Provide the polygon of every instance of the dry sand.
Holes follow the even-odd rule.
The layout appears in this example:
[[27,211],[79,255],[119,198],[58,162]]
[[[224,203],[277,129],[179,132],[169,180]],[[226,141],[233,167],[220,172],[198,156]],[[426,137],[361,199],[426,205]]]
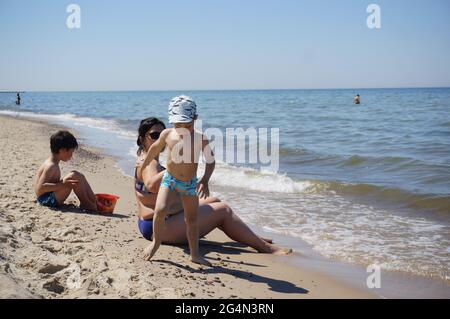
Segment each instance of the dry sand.
[[233,242],[220,231],[214,231],[201,241],[201,250],[215,265],[210,268],[195,265],[189,262],[187,246],[173,246],[163,245],[158,252],[155,261],[147,262],[142,259],[142,250],[149,243],[140,236],[137,226],[136,207],[133,190],[133,180],[123,175],[117,170],[114,159],[103,155],[97,150],[83,146],[76,152],[73,161],[61,165],[62,175],[75,168],[85,175],[95,191],[117,194],[120,198],[113,217],[81,212],[74,204],[79,203],[72,194],[67,201],[69,205],[60,210],[53,210],[37,205],[32,182],[36,169],[49,155],[49,137],[59,127],[39,122],[0,116],[0,296],[4,298],[367,298],[374,297],[366,292],[355,289],[324,274],[315,273],[286,264],[286,258],[259,254],[252,249]]

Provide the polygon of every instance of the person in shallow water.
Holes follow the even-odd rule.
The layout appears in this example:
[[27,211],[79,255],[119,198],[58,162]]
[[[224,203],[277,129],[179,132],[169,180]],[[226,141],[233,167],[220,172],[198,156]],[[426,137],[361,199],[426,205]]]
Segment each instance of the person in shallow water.
[[[161,165],[158,157],[151,161],[149,165],[142,171],[141,166],[151,145],[156,142],[161,132],[166,128],[163,122],[156,118],[150,117],[141,121],[138,131],[138,157],[135,168],[135,192],[138,208],[138,226],[142,236],[148,240],[152,240],[153,230],[153,219],[155,206],[158,193],[166,168]],[[285,255],[291,253],[292,249],[284,249],[273,244],[272,240],[263,238],[255,234],[233,211],[227,204],[214,197],[210,197],[199,199],[198,218],[199,236],[202,237],[209,233],[217,227],[233,240],[256,249],[259,253],[269,253],[279,255]],[[186,226],[181,200],[179,195],[174,202],[169,205],[169,215],[166,220],[164,232],[162,236],[162,242],[166,244],[174,244],[187,243]]]

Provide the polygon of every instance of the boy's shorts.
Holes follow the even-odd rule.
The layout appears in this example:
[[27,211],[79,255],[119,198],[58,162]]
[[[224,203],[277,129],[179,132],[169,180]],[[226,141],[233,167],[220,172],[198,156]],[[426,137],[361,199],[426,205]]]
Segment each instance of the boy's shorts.
[[185,195],[186,196],[197,196],[197,192],[196,190],[198,182],[198,180],[196,176],[194,176],[190,181],[186,182],[179,180],[174,177],[166,170],[162,179],[160,186],[169,188],[170,190],[174,190],[178,192],[181,196]]
[[54,208],[59,206],[59,204],[57,200],[56,201],[55,193],[53,192],[47,192],[38,197],[37,200],[40,205]]

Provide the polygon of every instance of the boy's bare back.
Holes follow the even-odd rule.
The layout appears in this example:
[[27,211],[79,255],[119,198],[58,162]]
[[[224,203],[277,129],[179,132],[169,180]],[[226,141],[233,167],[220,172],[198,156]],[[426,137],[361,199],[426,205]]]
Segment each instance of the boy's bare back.
[[34,188],[35,192],[38,197],[44,193],[41,189],[44,183],[57,183],[61,182],[61,171],[59,166],[57,163],[53,162],[51,158],[47,158],[44,162],[40,167],[37,172],[35,176]]

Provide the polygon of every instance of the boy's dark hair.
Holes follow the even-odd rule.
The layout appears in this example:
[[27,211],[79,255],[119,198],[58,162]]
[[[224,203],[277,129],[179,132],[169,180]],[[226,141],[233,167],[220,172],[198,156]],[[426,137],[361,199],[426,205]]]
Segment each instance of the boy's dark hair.
[[76,138],[69,132],[60,130],[52,135],[50,138],[50,144],[51,152],[54,154],[58,154],[60,149],[74,149],[78,148],[78,144]]

